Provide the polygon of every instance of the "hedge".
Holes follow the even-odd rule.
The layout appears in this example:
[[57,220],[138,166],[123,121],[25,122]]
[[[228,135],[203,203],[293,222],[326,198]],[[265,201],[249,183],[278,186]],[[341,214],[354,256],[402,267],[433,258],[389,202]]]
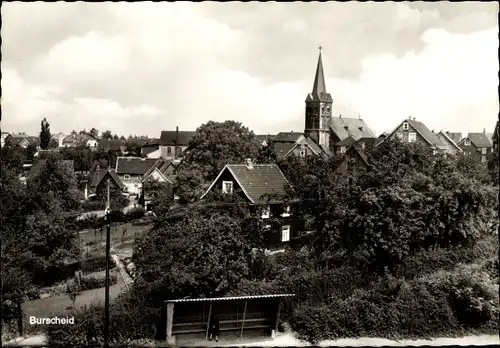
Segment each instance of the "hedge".
[[[105,286],[105,272],[97,272],[85,275],[81,277],[80,282],[80,290],[82,291],[94,289],[101,288]],[[118,280],[117,272],[110,272],[110,286],[116,284]]]
[[[106,268],[106,257],[104,254],[103,256],[99,256],[87,259],[82,261],[81,264],[81,269],[84,274],[86,274],[105,270]],[[109,260],[110,268],[114,268],[115,264],[112,258],[110,256]]]

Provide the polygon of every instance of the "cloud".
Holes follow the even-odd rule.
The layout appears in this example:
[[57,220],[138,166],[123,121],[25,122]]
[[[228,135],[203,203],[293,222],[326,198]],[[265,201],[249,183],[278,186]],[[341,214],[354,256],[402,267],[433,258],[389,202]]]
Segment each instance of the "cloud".
[[330,79],[327,85],[337,91],[337,96],[354,104],[369,124],[379,132],[391,129],[403,118],[413,116],[427,124],[429,128],[462,131],[482,131],[484,127],[491,132],[498,114],[498,29],[494,29],[467,34],[453,34],[441,29],[429,29],[420,37],[426,46],[420,53],[408,52],[402,59],[390,54],[375,56],[364,60],[364,70],[357,82]]
[[328,88],[332,94],[337,112],[355,117],[360,113],[377,132],[389,129],[403,117],[411,115],[421,119],[431,127],[466,130],[492,128],[498,105],[496,92],[498,84],[497,28],[497,6],[493,7],[479,3],[470,5],[410,3],[227,3],[92,3],[75,3],[8,3],[2,6],[3,28],[2,73],[4,129],[38,133],[40,119],[47,117],[54,131],[68,132],[77,129],[94,127],[124,134],[141,133],[158,136],[161,129],[193,129],[210,120],[236,119],[259,133],[273,133],[289,130],[301,131],[304,126],[304,99],[312,87],[319,43],[324,46],[323,59]]

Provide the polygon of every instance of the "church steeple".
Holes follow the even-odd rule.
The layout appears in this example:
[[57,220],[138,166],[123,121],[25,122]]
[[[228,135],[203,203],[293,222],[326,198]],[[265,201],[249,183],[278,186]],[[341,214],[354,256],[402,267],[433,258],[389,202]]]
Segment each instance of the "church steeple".
[[305,134],[316,142],[319,146],[329,147],[329,128],[331,116],[331,109],[333,101],[331,95],[326,90],[326,85],[324,75],[321,50],[323,49],[319,45],[319,54],[312,92],[307,95],[306,101]]

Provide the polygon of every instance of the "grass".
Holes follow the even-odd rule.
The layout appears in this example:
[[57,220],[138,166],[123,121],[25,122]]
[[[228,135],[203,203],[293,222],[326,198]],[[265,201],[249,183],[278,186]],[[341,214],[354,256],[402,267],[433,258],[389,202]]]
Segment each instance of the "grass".
[[[68,294],[62,294],[48,298],[25,302],[23,305],[24,319],[24,327],[26,333],[32,333],[44,331],[44,328],[29,324],[29,317],[32,316],[39,318],[58,316],[72,316],[72,302]],[[75,306],[77,308],[88,306],[93,302],[104,302],[105,294],[105,288],[101,288],[83,291],[76,297]],[[111,301],[117,297],[120,293],[126,289],[123,278],[119,274],[117,284],[110,286],[109,292]]]

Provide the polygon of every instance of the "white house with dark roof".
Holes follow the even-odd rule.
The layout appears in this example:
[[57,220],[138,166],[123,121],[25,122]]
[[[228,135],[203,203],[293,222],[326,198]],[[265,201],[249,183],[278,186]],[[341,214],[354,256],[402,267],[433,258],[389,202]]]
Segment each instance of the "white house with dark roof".
[[180,158],[182,154],[187,148],[190,140],[195,135],[195,131],[179,131],[177,126],[175,131],[162,131],[160,139],[160,148],[161,158],[166,159],[175,159]]

